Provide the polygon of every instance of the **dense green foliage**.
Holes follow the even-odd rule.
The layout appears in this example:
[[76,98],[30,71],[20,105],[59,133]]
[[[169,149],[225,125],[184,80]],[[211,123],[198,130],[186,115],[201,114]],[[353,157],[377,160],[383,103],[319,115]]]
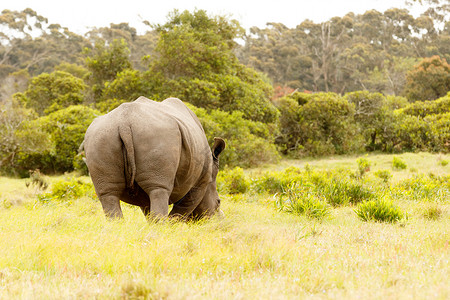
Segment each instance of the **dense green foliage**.
[[277,111],[269,101],[272,88],[263,75],[242,65],[232,51],[237,45],[234,40],[242,35],[243,30],[236,21],[229,21],[223,17],[209,18],[205,11],[186,12],[180,13],[175,11],[167,24],[156,27],[161,36],[155,49],[155,59],[150,61],[150,67],[147,78],[154,82],[158,82],[153,92],[157,99],[162,99],[173,96],[183,99],[196,106],[208,109],[220,109],[226,111],[242,111],[245,117],[253,120],[271,123],[275,122],[277,118]]
[[34,109],[39,115],[47,114],[72,105],[80,104],[84,101],[84,97],[83,93],[87,86],[82,79],[76,77],[69,73],[61,71],[56,71],[49,74],[47,73],[43,73],[33,78],[24,93],[15,94],[16,98],[23,102],[26,107]]
[[[157,101],[176,96],[187,103],[203,124],[209,142],[217,135],[226,139],[227,149],[221,157],[221,164],[230,167],[251,167],[279,161],[280,153],[296,157],[357,153],[374,150],[389,152],[417,151],[450,152],[450,116],[448,86],[449,73],[445,43],[448,38],[448,24],[440,24],[444,6],[434,14],[414,18],[406,10],[392,9],[383,13],[369,11],[362,15],[349,14],[342,18],[335,18],[321,24],[306,21],[292,30],[281,24],[269,24],[267,29],[253,28],[248,36],[237,21],[221,16],[209,16],[204,10],[172,12],[165,24],[153,25],[147,33],[140,35],[126,23],[111,24],[109,28],[94,28],[82,38],[57,25],[48,23],[46,19],[30,9],[19,12],[5,10],[0,15],[0,24],[11,29],[0,36],[0,78],[4,79],[0,88],[2,121],[0,128],[2,139],[0,147],[2,172],[26,176],[29,170],[39,169],[47,173],[86,170],[77,151],[87,127],[94,118],[142,95]],[[361,162],[360,178],[368,167]],[[244,39],[244,46],[237,43],[238,39]],[[352,185],[338,188],[353,190]],[[388,182],[388,174],[379,174]]]
[[46,151],[21,151],[15,158],[14,164],[18,167],[16,171],[25,176],[30,169],[39,169],[46,173],[50,173],[72,171],[75,165],[78,149],[84,138],[84,134],[87,128],[94,118],[100,115],[99,112],[83,105],[77,105],[62,109],[29,122],[29,127],[36,129],[38,128],[48,135],[50,141],[47,145]]
[[222,165],[247,167],[256,166],[266,163],[276,163],[279,159],[279,155],[273,142],[273,129],[270,125],[245,119],[242,112],[237,111],[230,113],[218,110],[213,110],[209,112],[203,108],[199,108],[189,105],[200,120],[206,133],[208,141],[212,144],[214,137],[219,136],[225,139],[226,143],[226,150],[221,154],[220,161]]

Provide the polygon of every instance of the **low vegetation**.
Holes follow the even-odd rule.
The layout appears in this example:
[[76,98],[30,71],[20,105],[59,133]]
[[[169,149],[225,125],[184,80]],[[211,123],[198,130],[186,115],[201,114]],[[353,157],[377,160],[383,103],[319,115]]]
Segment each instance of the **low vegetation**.
[[[283,160],[278,164],[256,169],[229,168],[220,171],[218,180],[225,219],[214,218],[194,223],[172,222],[148,223],[138,208],[122,203],[125,220],[112,222],[105,219],[100,203],[95,197],[89,177],[72,175],[51,177],[35,172],[30,179],[15,179],[0,177],[0,298],[42,298],[49,299],[72,298],[170,299],[191,298],[209,299],[252,298],[270,299],[308,297],[341,298],[448,298],[450,290],[446,281],[449,276],[450,168],[439,163],[449,156],[421,153],[396,155],[409,167],[397,171],[392,165],[393,155],[380,154],[301,160]],[[370,167],[361,177],[361,167],[368,163]]]

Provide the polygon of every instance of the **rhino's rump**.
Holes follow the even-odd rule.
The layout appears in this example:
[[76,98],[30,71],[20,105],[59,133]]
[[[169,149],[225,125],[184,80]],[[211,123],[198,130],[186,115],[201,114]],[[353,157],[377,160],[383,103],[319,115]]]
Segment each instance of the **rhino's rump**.
[[[144,98],[140,98],[135,102],[123,104],[91,125],[86,134],[85,146],[87,161],[97,192],[107,193],[113,190],[121,190],[121,195],[129,184],[126,179],[134,178],[134,183],[145,191],[162,188],[171,192],[170,203],[176,202],[193,188],[204,185],[210,175],[211,155],[205,135],[197,119],[193,118],[191,113],[181,101],[173,99],[159,103]],[[126,141],[119,135],[120,127],[130,129],[132,147],[126,147],[130,141]],[[122,199],[128,202],[134,199]]]

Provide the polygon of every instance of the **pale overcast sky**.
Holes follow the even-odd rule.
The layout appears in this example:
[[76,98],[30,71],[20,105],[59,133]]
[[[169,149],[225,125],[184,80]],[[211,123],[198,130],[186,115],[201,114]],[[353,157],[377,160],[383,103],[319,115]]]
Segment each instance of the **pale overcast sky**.
[[73,0],[69,1],[59,0],[0,0],[0,9],[21,10],[29,7],[48,19],[50,23],[57,23],[79,34],[87,32],[89,28],[109,26],[110,23],[117,23],[126,22],[137,29],[144,28],[142,21],[147,20],[151,23],[164,23],[169,12],[174,9],[185,10],[203,9],[214,15],[231,15],[233,19],[237,19],[246,30],[252,26],[265,27],[266,22],[279,22],[293,28],[307,18],[317,22],[325,21],[335,16],[343,16],[350,11],[359,14],[371,9],[375,9],[382,12],[393,7],[406,8],[405,0],[347,0],[343,1],[333,0],[263,0],[255,1],[233,0],[223,0],[219,1],[213,0],[162,0],[158,1],[146,0]]

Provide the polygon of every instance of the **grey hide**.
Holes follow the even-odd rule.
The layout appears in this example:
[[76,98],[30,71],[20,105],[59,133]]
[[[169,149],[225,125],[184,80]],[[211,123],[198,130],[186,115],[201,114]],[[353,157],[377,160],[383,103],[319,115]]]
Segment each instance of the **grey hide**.
[[96,118],[86,131],[84,143],[86,162],[97,194],[107,217],[118,218],[123,217],[120,205],[120,200],[140,207],[146,216],[159,219],[168,215],[169,203],[174,205],[169,215],[185,218],[198,218],[220,212],[220,201],[216,186],[216,178],[218,171],[218,157],[225,147],[225,142],[220,138],[215,138],[214,147],[210,149],[203,129],[196,115],[178,99],[170,98],[159,103],[140,96],[135,102],[125,103],[103,116]]

